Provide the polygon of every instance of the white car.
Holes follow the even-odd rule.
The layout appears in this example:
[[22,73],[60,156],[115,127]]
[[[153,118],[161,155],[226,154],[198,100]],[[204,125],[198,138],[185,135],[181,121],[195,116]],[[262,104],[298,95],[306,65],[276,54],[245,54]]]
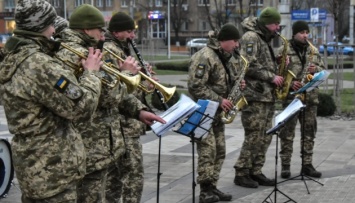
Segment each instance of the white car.
[[193,54],[197,52],[198,50],[202,49],[202,48],[207,46],[208,39],[206,38],[197,38],[193,39],[187,42],[186,46],[189,52],[189,53]]

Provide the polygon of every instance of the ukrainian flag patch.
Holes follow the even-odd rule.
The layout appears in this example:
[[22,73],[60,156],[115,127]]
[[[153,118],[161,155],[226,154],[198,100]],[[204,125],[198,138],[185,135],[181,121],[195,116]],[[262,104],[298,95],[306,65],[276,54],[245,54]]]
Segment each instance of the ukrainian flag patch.
[[55,87],[58,91],[59,89],[59,92],[63,93],[68,86],[70,82],[68,79],[63,76],[61,76],[59,80],[56,82]]

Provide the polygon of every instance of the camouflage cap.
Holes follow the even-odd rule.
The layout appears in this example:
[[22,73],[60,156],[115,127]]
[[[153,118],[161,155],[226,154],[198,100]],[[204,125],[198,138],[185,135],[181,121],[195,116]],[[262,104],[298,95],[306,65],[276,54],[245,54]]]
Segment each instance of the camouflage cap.
[[55,19],[54,25],[55,31],[56,33],[60,33],[63,29],[68,28],[69,24],[69,22],[67,20],[60,16],[56,16],[58,17]]
[[51,4],[44,0],[19,0],[16,6],[15,11],[15,19],[16,25],[18,29],[36,32],[41,32],[45,30],[49,25],[53,24],[57,15],[55,10]]
[[72,29],[85,29],[104,28],[105,24],[104,17],[100,10],[93,6],[88,4],[82,4],[82,5],[78,7],[75,9],[70,17],[69,22],[69,27]]

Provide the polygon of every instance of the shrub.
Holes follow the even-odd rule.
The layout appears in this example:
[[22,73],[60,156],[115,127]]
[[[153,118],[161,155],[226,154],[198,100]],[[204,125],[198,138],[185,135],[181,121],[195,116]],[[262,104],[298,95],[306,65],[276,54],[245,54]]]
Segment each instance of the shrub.
[[324,93],[319,93],[319,102],[317,112],[317,116],[325,117],[327,116],[331,116],[335,113],[336,109],[336,106],[334,101],[331,95]]
[[186,72],[188,71],[189,61],[185,61],[181,62],[169,62],[159,63],[155,64],[157,69],[160,70],[169,70],[182,71],[186,71]]

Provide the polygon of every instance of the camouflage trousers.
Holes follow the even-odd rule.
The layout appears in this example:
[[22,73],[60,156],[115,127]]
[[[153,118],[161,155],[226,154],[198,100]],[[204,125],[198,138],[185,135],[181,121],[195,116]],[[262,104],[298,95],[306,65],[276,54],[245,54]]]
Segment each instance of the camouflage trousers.
[[104,203],[105,201],[105,190],[107,175],[107,169],[101,169],[103,170],[96,171],[89,174],[86,174],[84,178],[79,182],[78,189],[78,202],[83,203],[93,203],[91,202],[100,203]]
[[125,137],[126,149],[126,153],[125,155],[113,170],[109,173],[108,178],[106,192],[106,198],[107,202],[118,202],[122,197],[122,202],[127,203],[140,203],[141,198],[143,190],[144,180],[144,169],[143,164],[142,145],[140,141],[140,137]]
[[[302,136],[302,128],[304,128],[304,133],[302,138],[301,136],[301,152],[302,152],[303,142],[304,144],[303,158],[304,164],[312,164],[312,157],[313,153],[314,141],[316,135],[317,129],[317,122],[316,118],[317,112],[317,106],[307,106],[304,110],[305,115],[305,119],[303,123],[303,113],[300,113],[296,116],[287,122],[281,130],[279,135],[280,139],[281,147],[280,151],[281,165],[290,165],[293,151],[293,141],[295,137],[295,131],[297,123],[297,120],[299,120],[301,127],[301,134]],[[302,153],[301,157],[302,159]],[[303,141],[304,137],[304,142]]]
[[77,201],[77,181],[74,181],[68,185],[67,189],[58,194],[54,196],[43,199],[34,199],[28,198],[23,195],[22,194],[21,201],[23,203],[76,203]]
[[272,127],[272,122],[275,106],[274,108],[274,103],[256,102],[249,102],[249,103],[242,112],[241,117],[242,124],[244,128],[244,140],[240,154],[238,159],[234,166],[236,170],[236,176],[243,176],[248,174],[257,175],[262,173],[262,168],[265,162],[265,156],[272,139],[272,135],[267,135],[266,131]]
[[197,183],[202,184],[212,184],[216,186],[219,179],[220,172],[226,155],[225,134],[224,136],[225,126],[219,119],[219,117],[214,123],[208,135],[205,135],[202,140],[196,141],[197,145],[198,161],[197,173],[198,171]]

